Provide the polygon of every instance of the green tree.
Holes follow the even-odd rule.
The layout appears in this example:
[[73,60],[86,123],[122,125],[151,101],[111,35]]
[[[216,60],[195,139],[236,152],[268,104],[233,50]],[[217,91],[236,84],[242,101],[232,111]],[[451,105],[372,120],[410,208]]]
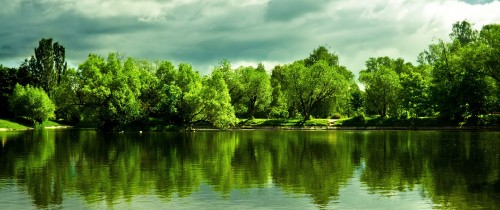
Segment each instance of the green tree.
[[486,113],[494,107],[495,102],[498,98],[495,83],[496,79],[488,66],[490,60],[491,48],[489,48],[487,39],[482,40],[477,38],[477,31],[471,28],[472,24],[463,22],[458,22],[453,25],[453,33],[449,35],[452,39],[452,43],[446,43],[442,41],[438,44],[438,50],[433,52],[438,59],[434,62],[432,74],[433,74],[432,91],[433,98],[437,103],[437,109],[443,118],[458,121],[466,120],[471,124],[477,123],[479,115]]
[[224,80],[222,72],[217,70],[213,71],[210,77],[205,77],[203,83],[203,89],[201,93],[201,97],[203,100],[202,105],[204,109],[203,111],[206,120],[213,124],[216,128],[226,129],[230,127],[235,125],[237,121],[233,107],[230,102],[231,102],[230,95]]
[[356,86],[352,87],[351,95],[350,99],[349,104],[352,109],[356,114],[360,114],[364,104],[364,100],[363,93],[355,83]]
[[480,32],[480,41],[485,44],[485,49],[483,49],[485,54],[485,74],[490,77],[496,80],[498,85],[500,82],[500,24],[491,24],[483,26]]
[[239,83],[241,86],[240,93],[237,94],[241,97],[234,105],[239,115],[240,116],[249,118],[254,117],[255,114],[264,112],[269,106],[271,102],[272,87],[271,86],[270,78],[265,70],[263,65],[259,63],[259,65],[256,69],[252,67],[241,67],[236,69],[236,73]]
[[[272,69],[271,76],[272,96],[272,100],[270,106],[269,117],[272,118],[288,118],[289,116],[289,107],[288,101],[283,90],[282,91],[282,86],[284,79],[283,72],[283,68],[279,65]],[[292,108],[293,110],[293,106],[290,106]]]
[[382,117],[386,117],[390,112],[393,116],[397,115],[399,106],[399,92],[401,89],[400,79],[395,69],[394,60],[387,57],[381,57],[377,58],[370,58],[366,63],[367,69],[360,72],[359,81],[365,86],[366,96],[366,104],[368,112],[372,111],[378,114]]
[[83,108],[82,112],[84,121],[96,121],[102,129],[113,129],[120,126],[126,125],[136,120],[140,117],[140,103],[138,99],[141,86],[138,79],[133,65],[129,59],[123,65],[119,55],[115,53],[109,53],[107,60],[94,54],[89,55],[86,61],[79,66],[79,71],[77,76],[78,80],[75,90],[79,103]]
[[202,79],[198,72],[195,72],[192,68],[192,66],[186,63],[180,63],[178,69],[177,76],[175,81],[175,85],[176,85],[180,94],[178,97],[178,101],[176,105],[176,110],[179,115],[181,120],[181,124],[190,127],[195,123],[204,120],[203,116],[203,112],[204,108],[202,103],[204,99],[201,97],[202,87]]
[[470,43],[476,41],[478,37],[478,33],[477,31],[473,29],[473,24],[465,20],[461,21],[458,21],[454,23],[452,27],[452,31],[450,34],[450,38],[454,41],[458,41],[461,45],[465,45]]
[[56,107],[55,113],[58,120],[62,120],[67,123],[74,124],[78,122],[80,118],[80,110],[78,105],[78,99],[75,93],[75,85],[78,81],[77,79],[78,71],[70,67],[60,78],[60,85],[56,86],[53,92],[52,98]]
[[13,114],[9,112],[9,106],[8,99],[12,94],[14,90],[15,86],[19,81],[17,77],[17,70],[18,69],[5,67],[0,64],[0,117],[9,117]]
[[25,87],[17,84],[12,95],[9,99],[10,110],[14,113],[16,117],[23,117],[27,119],[32,120],[34,124],[43,122],[49,119],[54,117],[55,106],[44,91],[42,89],[29,86],[29,85]]
[[400,78],[401,88],[400,95],[402,107],[411,117],[428,116],[433,115],[433,109],[431,101],[431,92],[430,88],[431,84],[431,77],[430,70],[429,66],[423,64],[418,67],[413,67],[408,71],[404,73],[400,74]]
[[320,61],[309,67],[305,66],[303,61],[297,61],[292,64],[284,66],[283,72],[284,78],[282,86],[288,100],[291,104],[296,104],[298,110],[304,118],[306,120],[310,119],[311,114],[318,111],[319,105],[331,99],[342,90],[347,88],[347,84],[341,74],[337,73],[337,68],[329,66],[325,61]]
[[39,45],[34,49],[35,55],[30,58],[30,60],[25,60],[23,65],[24,71],[29,71],[23,74],[29,78],[28,83],[36,87],[41,87],[50,95],[52,94],[52,90],[54,89],[56,85],[59,85],[65,73],[67,68],[67,64],[65,60],[65,48],[57,42],[53,43],[52,38],[44,38],[39,41]]
[[214,71],[220,71],[223,75],[224,80],[227,85],[231,99],[231,104],[234,106],[240,102],[244,96],[243,88],[243,83],[241,83],[240,78],[236,71],[232,69],[231,64],[228,60],[225,59],[220,62],[219,61],[219,65],[215,67]]

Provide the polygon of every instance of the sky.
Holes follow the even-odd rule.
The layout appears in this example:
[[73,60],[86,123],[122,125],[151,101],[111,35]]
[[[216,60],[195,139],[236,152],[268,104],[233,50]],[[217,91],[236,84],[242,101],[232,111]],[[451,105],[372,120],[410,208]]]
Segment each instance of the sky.
[[111,52],[118,52],[126,56],[156,60],[170,60],[177,64],[181,62],[191,63],[196,71],[206,74],[223,59],[228,59],[234,67],[263,63],[269,71],[276,65],[289,63],[307,57],[317,47],[323,45],[339,56],[339,63],[356,74],[364,68],[365,61],[370,57],[387,56],[395,58],[400,57],[415,63],[417,55],[439,39],[447,40],[453,23],[457,21],[468,20],[479,30],[485,24],[500,23],[500,0],[373,0],[367,1],[349,0],[131,0],[0,0],[0,65],[18,67],[26,57],[30,57],[41,38],[50,38],[66,47],[66,56],[69,66],[77,68],[91,52],[104,56]]

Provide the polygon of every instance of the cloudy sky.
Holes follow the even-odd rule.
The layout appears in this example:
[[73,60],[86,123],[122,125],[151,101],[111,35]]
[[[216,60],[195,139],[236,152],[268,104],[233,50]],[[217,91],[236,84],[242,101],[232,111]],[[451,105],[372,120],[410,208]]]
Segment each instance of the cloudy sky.
[[307,57],[315,47],[323,44],[340,57],[340,63],[356,73],[364,67],[364,62],[368,57],[382,56],[399,57],[414,62],[418,53],[425,49],[427,45],[441,38],[446,40],[454,22],[466,19],[474,23],[478,30],[485,24],[500,23],[500,0],[371,0],[367,1],[351,0],[134,0],[0,0],[0,64],[15,67],[33,53],[33,49],[42,37],[51,37],[66,47],[67,60],[71,66],[76,67],[91,53],[106,55],[110,52],[119,52],[127,56],[152,59],[171,60],[176,63],[189,61],[199,72],[206,73],[222,59],[226,58],[232,62],[233,66],[252,65],[261,62],[269,69],[278,64],[282,64]]

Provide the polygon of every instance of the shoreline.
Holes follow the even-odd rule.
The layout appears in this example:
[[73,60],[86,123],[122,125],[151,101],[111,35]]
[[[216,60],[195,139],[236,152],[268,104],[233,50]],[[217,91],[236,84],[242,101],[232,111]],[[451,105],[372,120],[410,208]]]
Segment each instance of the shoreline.
[[[251,130],[319,130],[337,130],[358,131],[389,130],[398,130],[421,131],[488,131],[500,131],[500,126],[442,126],[420,127],[389,126],[368,126],[364,127],[360,126],[250,126],[241,126],[228,129],[226,131]],[[80,128],[72,126],[48,126],[40,129],[54,130],[85,129],[90,129],[88,128]],[[225,131],[216,128],[204,127],[194,127],[192,131]],[[37,130],[37,129],[29,127],[24,129],[4,128],[0,128],[0,132],[7,131],[24,131]],[[144,132],[164,132],[162,131],[150,131],[144,130]]]
[[[242,127],[228,129],[231,130],[416,130],[431,130],[454,131],[474,131],[472,130],[487,131],[489,130],[494,131],[500,131],[500,126],[443,126],[421,127],[415,127],[393,126],[369,126],[365,127],[347,126],[299,126],[301,127],[293,126],[240,126]],[[203,130],[203,128],[199,129],[195,128],[197,130]]]

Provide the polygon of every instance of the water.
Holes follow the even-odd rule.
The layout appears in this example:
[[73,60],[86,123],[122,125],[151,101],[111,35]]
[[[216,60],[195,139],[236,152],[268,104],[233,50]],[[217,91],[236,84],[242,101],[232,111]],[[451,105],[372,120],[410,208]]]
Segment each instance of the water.
[[107,134],[89,130],[45,130],[22,132],[0,132],[0,209],[68,208],[73,209],[433,209],[500,209],[500,132],[389,131],[252,131],[173,133],[141,133]]

